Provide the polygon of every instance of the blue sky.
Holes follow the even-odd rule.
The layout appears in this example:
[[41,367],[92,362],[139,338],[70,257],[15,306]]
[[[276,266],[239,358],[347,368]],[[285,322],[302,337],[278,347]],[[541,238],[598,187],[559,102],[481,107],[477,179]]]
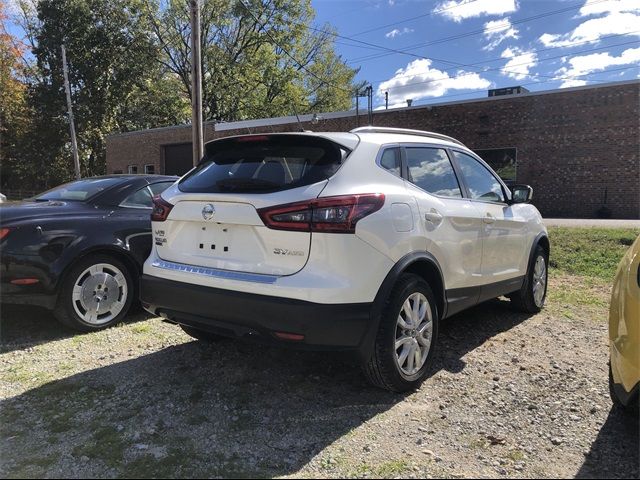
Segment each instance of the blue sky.
[[[374,88],[374,108],[384,108],[384,91],[389,93],[389,107],[406,106],[406,99],[412,99],[414,105],[483,97],[488,89],[519,85],[535,91],[640,78],[640,0],[310,0],[316,12],[315,27],[328,23],[336,29],[335,48],[350,66],[361,68],[356,79],[368,81]],[[9,9],[15,11],[18,0],[8,0]],[[10,24],[10,32],[20,36],[20,31]],[[361,105],[366,106],[366,99],[361,99]]]
[[[384,107],[384,92],[389,91],[389,106],[406,106],[406,99],[413,99],[414,105],[486,96],[486,89],[520,85],[535,91],[638,78],[640,59],[640,0],[311,0],[317,13],[316,27],[329,22],[337,31],[336,50],[352,67],[361,67],[357,78],[371,83],[375,93],[374,107]],[[388,50],[404,51],[408,53],[395,53]]]

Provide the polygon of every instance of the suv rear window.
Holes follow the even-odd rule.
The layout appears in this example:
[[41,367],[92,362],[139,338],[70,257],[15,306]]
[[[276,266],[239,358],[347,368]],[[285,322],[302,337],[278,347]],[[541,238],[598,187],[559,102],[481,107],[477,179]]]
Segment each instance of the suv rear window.
[[184,192],[203,193],[266,193],[285,190],[315,183],[329,178],[336,172],[348,154],[348,150],[326,139],[311,136],[295,135],[256,135],[225,139],[207,144],[204,157],[197,167],[179,182],[179,189]]

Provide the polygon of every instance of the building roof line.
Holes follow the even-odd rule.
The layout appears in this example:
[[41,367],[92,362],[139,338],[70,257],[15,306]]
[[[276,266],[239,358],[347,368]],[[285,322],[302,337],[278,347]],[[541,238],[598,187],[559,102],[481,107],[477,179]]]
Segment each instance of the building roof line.
[[[439,102],[400,108],[373,110],[373,115],[383,114],[387,112],[400,112],[406,110],[414,110],[425,109],[430,110],[435,107],[482,102],[498,101],[517,98],[526,98],[534,96],[563,93],[577,91],[635,84],[640,84],[640,78],[631,80],[603,83],[599,84],[546,90],[518,94],[476,98],[444,102]],[[219,132],[233,130],[247,129],[249,134],[251,128],[297,123],[296,115],[279,117],[246,120],[231,122],[220,122],[210,121],[204,122],[204,127],[213,126],[214,131]],[[311,123],[315,115],[321,120],[350,117],[356,117],[356,110],[299,115],[301,122]],[[158,132],[164,130],[186,128],[191,128],[191,123],[182,125],[177,125],[110,134],[106,137],[115,137],[135,135]],[[366,116],[366,110],[362,110],[359,115]]]

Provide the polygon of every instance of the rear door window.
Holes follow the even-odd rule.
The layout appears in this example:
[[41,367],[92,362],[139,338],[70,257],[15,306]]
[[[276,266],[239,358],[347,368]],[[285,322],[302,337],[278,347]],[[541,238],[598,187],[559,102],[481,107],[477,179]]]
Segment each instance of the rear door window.
[[407,147],[406,151],[409,181],[426,191],[435,195],[447,197],[462,198],[462,193],[459,184],[446,150],[439,148],[413,147]]
[[258,135],[246,137],[236,137],[210,143],[206,147],[205,155],[199,166],[179,182],[179,189],[184,192],[213,193],[269,193],[309,185],[329,178],[336,172],[348,154],[348,150],[326,139],[311,136],[297,135]]

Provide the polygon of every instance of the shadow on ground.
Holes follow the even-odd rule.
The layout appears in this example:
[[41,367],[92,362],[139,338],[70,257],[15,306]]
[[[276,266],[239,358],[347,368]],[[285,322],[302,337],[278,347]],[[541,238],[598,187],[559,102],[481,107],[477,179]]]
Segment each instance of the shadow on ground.
[[[46,343],[83,334],[58,322],[51,311],[40,307],[25,305],[4,305],[0,306],[0,352],[5,352],[27,348]],[[125,321],[131,323],[148,319],[149,315],[140,308],[134,306]]]
[[[584,463],[575,478],[617,478],[621,476],[616,472],[625,471],[629,473],[629,478],[640,478],[640,428],[637,415],[635,416],[618,408],[613,407],[585,459]],[[622,466],[630,467],[623,470]]]
[[[298,352],[226,341],[213,345],[194,341],[169,347],[141,357],[92,370],[47,384],[2,402],[0,408],[2,476],[131,477],[266,477],[295,473],[326,447],[375,416],[389,410],[405,397],[368,387],[352,357],[337,354]],[[463,356],[491,338],[520,324],[527,316],[513,312],[505,301],[495,301],[477,307],[443,322],[434,371],[461,372],[465,367]],[[616,424],[611,423],[611,435],[615,436]]]

